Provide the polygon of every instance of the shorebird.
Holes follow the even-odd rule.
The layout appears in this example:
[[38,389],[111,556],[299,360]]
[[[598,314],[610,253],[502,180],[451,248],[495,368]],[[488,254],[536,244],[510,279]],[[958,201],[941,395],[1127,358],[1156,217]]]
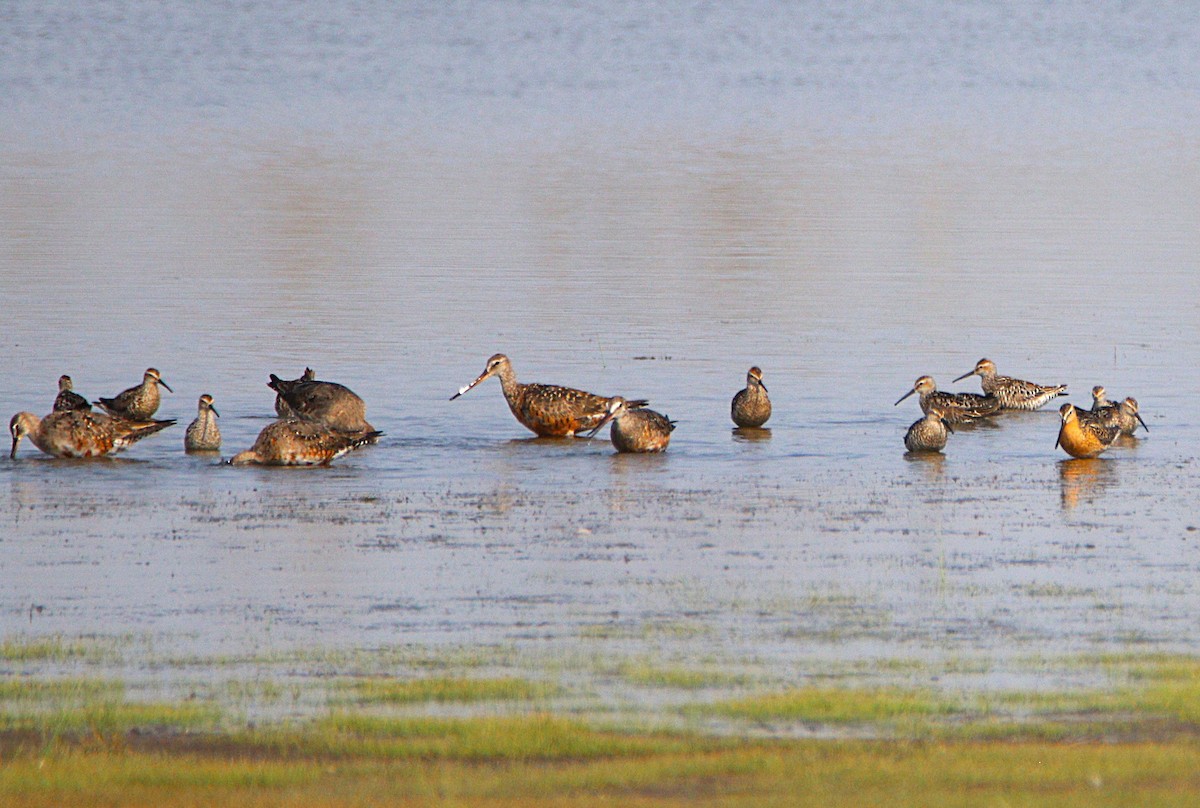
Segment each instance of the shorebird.
[[56,412],[79,410],[90,411],[93,407],[84,397],[73,390],[73,383],[71,377],[67,375],[61,375],[58,381],[58,393],[55,399],[52,410]]
[[1062,422],[1055,446],[1060,446],[1071,456],[1077,458],[1088,458],[1095,457],[1110,447],[1120,433],[1120,427],[1113,425],[1107,425],[1095,418],[1081,418],[1074,405],[1066,403],[1059,409]]
[[[275,401],[275,410],[278,416],[282,418],[298,416],[297,414],[286,401],[281,394],[277,393]],[[285,381],[283,384],[294,385],[304,381],[315,381],[315,373],[312,368],[306,367],[302,375],[296,379]]]
[[1092,390],[1093,402],[1090,412],[1107,424],[1114,424],[1120,427],[1122,435],[1132,436],[1140,425],[1148,432],[1148,427],[1140,416],[1138,402],[1130,396],[1120,402],[1113,402],[1108,400],[1104,386],[1097,385]]
[[1010,377],[997,375],[994,363],[987,358],[980,359],[973,370],[958,377],[952,381],[958,382],[972,375],[980,376],[983,391],[996,397],[1003,409],[1036,410],[1057,396],[1066,395],[1067,385],[1046,386]]
[[110,416],[103,413],[81,410],[55,411],[41,419],[29,411],[17,413],[10,421],[12,444],[9,458],[15,458],[19,441],[26,436],[41,451],[52,456],[72,458],[98,457],[121,451],[137,441],[176,423],[174,420],[160,420],[134,421]]
[[734,395],[731,404],[731,416],[736,426],[744,428],[760,428],[770,417],[772,410],[766,387],[762,380],[762,371],[755,365],[749,369],[746,379],[746,387]]
[[318,422],[300,418],[287,418],[276,421],[261,430],[252,448],[237,454],[229,462],[234,465],[253,464],[288,466],[293,465],[328,465],[336,458],[356,448],[376,441],[382,433],[372,430],[353,432],[340,431]]
[[364,401],[350,389],[340,384],[315,380],[310,369],[306,369],[306,373],[297,380],[284,380],[270,373],[269,387],[277,392],[276,410],[281,412],[280,399],[292,416],[317,422],[338,431],[353,433],[371,432],[375,430],[365,419],[366,406]]
[[213,405],[213,397],[207,393],[199,396],[197,417],[187,428],[184,441],[185,451],[218,451],[221,444],[221,437],[217,419],[220,415]]
[[160,402],[159,386],[166,388],[170,392],[174,392],[161,378],[160,372],[154,368],[147,368],[141,384],[123,391],[113,398],[100,398],[94,403],[114,416],[136,421],[150,420],[158,409]]
[[997,413],[1001,407],[1000,402],[994,394],[983,395],[971,393],[954,393],[937,390],[934,379],[930,376],[925,375],[916,379],[913,387],[896,401],[894,407],[916,392],[919,396],[920,409],[926,414],[935,408],[942,413],[942,419],[951,424],[970,422]]
[[[484,370],[473,382],[461,388],[450,400],[454,400],[493,375],[498,375],[504,396],[512,413],[521,424],[541,437],[569,437],[591,430],[604,420],[613,399],[572,388],[553,385],[519,383],[508,357],[502,354],[495,354],[488,360]],[[649,404],[644,400],[625,401],[625,407],[632,410]]]
[[945,413],[937,407],[930,407],[922,418],[913,423],[907,430],[904,440],[906,448],[909,452],[940,452],[946,445],[949,433],[953,432],[949,420],[945,418]]
[[1121,435],[1133,436],[1140,424],[1147,432],[1148,427],[1140,415],[1138,403],[1134,398],[1128,397],[1119,403],[1113,402],[1087,412],[1080,412],[1080,417],[1086,419],[1091,418],[1105,425],[1118,427]]
[[604,416],[600,422],[587,433],[587,437],[592,437],[606,424],[611,421],[610,438],[619,453],[649,453],[665,451],[676,423],[663,414],[644,408],[630,409],[630,405],[620,395],[610,399]]

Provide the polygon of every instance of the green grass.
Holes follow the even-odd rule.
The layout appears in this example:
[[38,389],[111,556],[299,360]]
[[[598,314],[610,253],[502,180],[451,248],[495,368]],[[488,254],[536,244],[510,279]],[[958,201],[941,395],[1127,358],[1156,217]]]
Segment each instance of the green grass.
[[806,687],[780,692],[721,701],[694,709],[725,717],[759,722],[800,721],[824,724],[853,724],[891,722],[901,719],[924,718],[950,715],[959,709],[956,704],[929,691],[888,688]]
[[[1192,806],[1200,802],[1200,659],[1136,655],[1061,661],[1057,664],[1105,671],[1112,685],[1078,692],[961,694],[923,688],[814,686],[688,704],[689,715],[726,721],[730,735],[604,727],[579,717],[549,713],[455,718],[376,714],[391,703],[410,706],[540,700],[547,685],[517,678],[321,679],[309,686],[350,698],[327,714],[300,720],[282,718],[253,729],[206,701],[146,702],[131,700],[121,682],[23,677],[0,682],[0,805],[10,808],[153,805],[172,808],[220,805],[331,808],[378,805],[541,806],[879,806],[1026,806]],[[610,666],[637,686],[691,690],[727,685],[704,670],[675,669],[639,657]],[[838,732],[869,732],[889,740],[766,740],[751,737],[765,723],[783,731],[795,724],[819,724]],[[212,685],[211,691],[275,698],[282,693],[258,681]]]
[[598,667],[600,673],[617,677],[633,685],[644,687],[684,690],[695,690],[709,688],[744,686],[754,681],[749,675],[732,673],[713,667],[700,668],[681,666],[665,666],[647,658],[631,658],[618,661],[614,664],[601,662]]
[[0,702],[44,704],[50,702],[54,703],[92,701],[103,698],[110,699],[123,697],[125,686],[122,682],[110,680],[65,678],[59,679],[43,679],[28,677],[18,677],[0,680]]
[[366,704],[375,703],[408,704],[424,702],[451,703],[468,703],[492,701],[527,701],[546,698],[558,692],[557,687],[513,677],[494,678],[427,677],[409,680],[373,678],[357,680],[342,684],[341,689],[350,694],[354,701]]
[[213,705],[201,703],[144,703],[102,700],[78,706],[64,706],[44,711],[12,711],[0,712],[0,730],[37,732],[46,735],[82,734],[107,737],[125,734],[133,730],[162,729],[173,731],[184,731],[196,729],[214,729],[222,722],[223,714]]
[[0,641],[0,660],[12,662],[47,661],[56,661],[61,662],[98,656],[101,650],[98,645],[78,639],[69,640],[60,635],[41,637],[12,636]]
[[444,755],[435,753],[400,760],[363,755],[347,761],[294,755],[248,756],[238,749],[197,751],[163,745],[154,748],[73,750],[52,756],[20,755],[0,766],[0,803],[11,808],[156,805],[165,808],[206,805],[328,807],[381,805],[540,806],[813,806],[944,806],[948,808],[1016,805],[1034,807],[1193,806],[1200,792],[1200,747],[1193,743],[1096,743],[1067,745],[1041,742],[736,742],[716,748],[631,736],[620,747],[603,740],[587,741],[583,730],[571,732],[561,754],[523,758],[475,758],[468,754],[472,732],[459,733]]

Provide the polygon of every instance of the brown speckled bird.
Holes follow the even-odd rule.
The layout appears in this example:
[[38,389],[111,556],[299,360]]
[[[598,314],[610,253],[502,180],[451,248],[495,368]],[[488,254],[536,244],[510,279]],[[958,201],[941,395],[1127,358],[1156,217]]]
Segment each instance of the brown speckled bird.
[[52,408],[53,412],[61,412],[75,410],[81,410],[88,411],[92,409],[92,405],[84,397],[73,390],[73,383],[71,377],[67,375],[61,375],[58,382],[58,392]]
[[1095,418],[1082,418],[1074,405],[1067,403],[1060,408],[1061,426],[1055,446],[1060,447],[1074,458],[1088,458],[1095,457],[1110,447],[1120,433],[1120,427],[1113,425],[1107,425]]
[[120,451],[140,440],[176,423],[174,420],[148,421],[135,421],[112,417],[103,413],[81,410],[53,412],[42,419],[29,412],[19,412],[10,420],[10,433],[13,439],[9,458],[15,458],[19,441],[26,436],[40,451],[52,456],[68,458],[100,457]]
[[[552,385],[519,383],[507,355],[495,354],[488,360],[484,371],[474,381],[460,389],[450,400],[454,400],[493,375],[498,375],[504,396],[512,413],[521,424],[541,437],[569,437],[595,428],[605,417],[612,398],[597,395],[573,388]],[[626,401],[626,407],[634,409],[646,406],[646,400]]]
[[1066,394],[1067,385],[1057,385],[1047,386],[1006,376],[997,375],[995,365],[991,360],[984,358],[977,363],[974,369],[952,380],[958,382],[972,375],[980,376],[983,391],[996,397],[1003,409],[1036,410],[1054,398]]
[[382,433],[375,431],[346,432],[333,429],[319,422],[300,418],[287,418],[276,421],[261,430],[252,448],[237,454],[229,462],[234,465],[253,464],[288,466],[328,465],[331,461],[355,448],[377,441]]
[[1148,427],[1140,415],[1138,403],[1135,398],[1129,397],[1120,402],[1112,402],[1107,399],[1106,391],[1103,386],[1097,385],[1092,389],[1093,403],[1090,411],[1086,413],[1081,412],[1080,418],[1086,415],[1093,416],[1105,424],[1119,426],[1122,435],[1131,436],[1135,433],[1139,425],[1149,432]]
[[995,396],[970,393],[955,393],[939,391],[933,378],[927,374],[916,379],[913,387],[896,401],[894,407],[915,393],[919,395],[919,404],[922,411],[927,414],[934,408],[938,409],[947,423],[965,423],[996,414],[1001,408],[1000,402]]
[[731,418],[739,428],[760,428],[771,416],[772,408],[765,385],[762,381],[762,371],[756,366],[749,369],[746,379],[746,387],[734,395],[731,404]]
[[354,433],[375,431],[365,417],[366,407],[364,401],[350,389],[338,383],[315,380],[307,369],[305,375],[296,380],[284,380],[270,373],[269,387],[277,392],[276,411],[289,413],[288,417],[296,417],[314,421],[335,430]]
[[652,453],[664,451],[677,424],[666,416],[655,411],[642,408],[630,409],[628,403],[620,395],[610,399],[604,418],[586,435],[590,437],[611,421],[610,438],[618,452],[627,453]]
[[207,393],[199,396],[197,417],[186,429],[184,442],[186,451],[193,452],[216,451],[220,449],[221,441],[221,436],[217,420],[219,413],[213,405],[213,397]]
[[946,445],[948,438],[948,434],[953,432],[949,422],[945,417],[945,413],[937,407],[931,407],[922,418],[910,425],[906,433],[904,441],[906,448],[909,452],[940,452]]
[[159,371],[154,368],[147,368],[141,384],[123,391],[113,398],[100,398],[94,403],[107,411],[110,415],[135,421],[151,419],[159,407],[160,399],[159,386],[166,388],[170,392],[174,392],[162,379]]

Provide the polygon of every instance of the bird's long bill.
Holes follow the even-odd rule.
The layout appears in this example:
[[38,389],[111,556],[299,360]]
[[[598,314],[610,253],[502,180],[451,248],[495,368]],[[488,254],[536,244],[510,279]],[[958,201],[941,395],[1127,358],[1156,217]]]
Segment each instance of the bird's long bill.
[[12,445],[10,453],[10,459],[15,459],[18,445],[20,438],[14,437],[12,441]]
[[594,428],[587,432],[584,436],[589,439],[595,436],[603,427],[607,425],[613,420],[617,413],[615,412],[608,412],[604,417]]
[[974,369],[952,380],[952,383],[960,381],[969,377],[975,374]]
[[475,380],[468,385],[459,389],[459,390],[455,395],[451,396],[449,400],[454,400],[467,392],[491,376],[494,371],[490,369],[485,369]]
[[949,420],[943,418],[941,420],[943,424],[950,433],[954,434],[955,432]]
[[911,389],[898,399],[894,404],[894,407],[900,403],[916,392],[916,388]]
[[766,385],[760,379],[758,383],[761,388],[765,391],[763,392],[769,392],[769,391]]
[[210,405],[210,410],[216,417],[220,417],[220,415],[218,411],[214,407]]
[[1056,437],[1055,447],[1053,448],[1057,449],[1059,448],[1061,439],[1061,428],[1060,431]]
[[1134,413],[1134,414],[1138,421],[1148,433],[1148,426],[1142,418],[1139,413]]
[[164,381],[161,378],[157,380],[157,383],[167,389],[168,391],[173,393],[173,389]]

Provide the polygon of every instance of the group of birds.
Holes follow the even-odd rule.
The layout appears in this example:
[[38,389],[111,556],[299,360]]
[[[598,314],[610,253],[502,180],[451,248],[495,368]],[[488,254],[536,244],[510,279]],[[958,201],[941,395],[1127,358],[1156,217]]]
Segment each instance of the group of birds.
[[[970,371],[952,380],[956,383],[973,375],[979,376],[984,394],[940,392],[931,376],[918,377],[911,389],[897,400],[896,405],[916,393],[924,416],[909,427],[904,440],[906,448],[913,453],[940,452],[945,446],[954,424],[962,424],[993,416],[1003,410],[1036,410],[1055,398],[1066,395],[1067,385],[1044,385],[997,374],[995,364],[985,357]],[[1092,389],[1093,403],[1088,411],[1066,402],[1060,408],[1061,425],[1055,445],[1074,458],[1093,458],[1106,450],[1122,435],[1133,435],[1138,427],[1148,428],[1140,414],[1137,401],[1130,396],[1119,402],[1109,402],[1104,386],[1097,385]]]
[[[509,357],[498,353],[489,358],[482,373],[450,398],[454,400],[495,375],[511,411],[521,424],[541,437],[593,436],[610,424],[610,440],[618,452],[652,453],[666,450],[677,422],[649,408],[647,400],[598,395],[566,386],[518,382]],[[351,450],[377,441],[382,434],[367,422],[364,400],[341,384],[317,380],[309,367],[300,377],[288,381],[270,373],[269,387],[276,392],[275,408],[278,419],[262,429],[252,447],[231,457],[230,464],[323,465]],[[46,454],[62,457],[96,457],[114,453],[177,422],[153,419],[160,403],[159,386],[171,391],[157,369],[148,367],[140,384],[112,397],[94,401],[102,412],[73,390],[70,376],[62,376],[52,412],[42,419],[29,412],[18,413],[10,420],[13,458],[23,436]],[[954,425],[968,423],[1008,410],[1034,410],[1066,392],[1067,385],[1043,385],[997,374],[994,363],[982,358],[972,370],[953,381],[979,375],[984,394],[940,392],[931,376],[921,376],[896,404],[916,393],[925,416],[909,426],[904,443],[909,452],[941,452]],[[1094,457],[1108,448],[1121,434],[1132,435],[1139,425],[1147,429],[1134,398],[1110,403],[1102,386],[1096,386],[1090,411],[1065,403],[1060,410],[1061,426],[1056,444],[1074,458]],[[731,418],[739,429],[760,429],[771,416],[772,407],[760,368],[750,367],[745,386],[731,399]],[[219,452],[221,436],[211,394],[199,397],[197,417],[186,429],[184,444],[188,452]]]
[[[380,435],[365,419],[365,402],[343,385],[316,380],[310,368],[296,380],[283,380],[271,373],[269,385],[276,393],[275,409],[279,419],[262,429],[251,449],[238,453],[230,460],[231,464],[297,465],[327,464],[347,451],[376,441]],[[65,375],[59,378],[59,391],[50,414],[41,418],[30,412],[18,412],[10,421],[12,444],[9,458],[15,458],[19,441],[26,436],[41,452],[58,457],[99,457],[115,453],[176,423],[175,419],[154,420],[161,401],[160,386],[173,393],[156,368],[147,368],[141,383],[111,398],[100,398],[93,403],[103,411],[93,410],[93,404],[73,390],[72,378]],[[222,444],[213,397],[205,393],[199,397],[197,417],[186,429],[184,443],[187,452],[217,452]]]
[[[499,377],[502,392],[512,413],[521,424],[540,437],[593,436],[610,423],[610,440],[619,453],[656,453],[666,450],[676,425],[668,416],[648,408],[648,401],[642,399],[630,400],[620,396],[607,397],[564,386],[518,382],[510,360],[505,354],[496,354],[488,359],[484,370],[475,380],[459,389],[449,400],[456,399],[492,376]],[[771,406],[760,368],[754,366],[748,371],[746,387],[735,395],[731,403],[731,418],[739,428],[760,428],[770,418]]]

